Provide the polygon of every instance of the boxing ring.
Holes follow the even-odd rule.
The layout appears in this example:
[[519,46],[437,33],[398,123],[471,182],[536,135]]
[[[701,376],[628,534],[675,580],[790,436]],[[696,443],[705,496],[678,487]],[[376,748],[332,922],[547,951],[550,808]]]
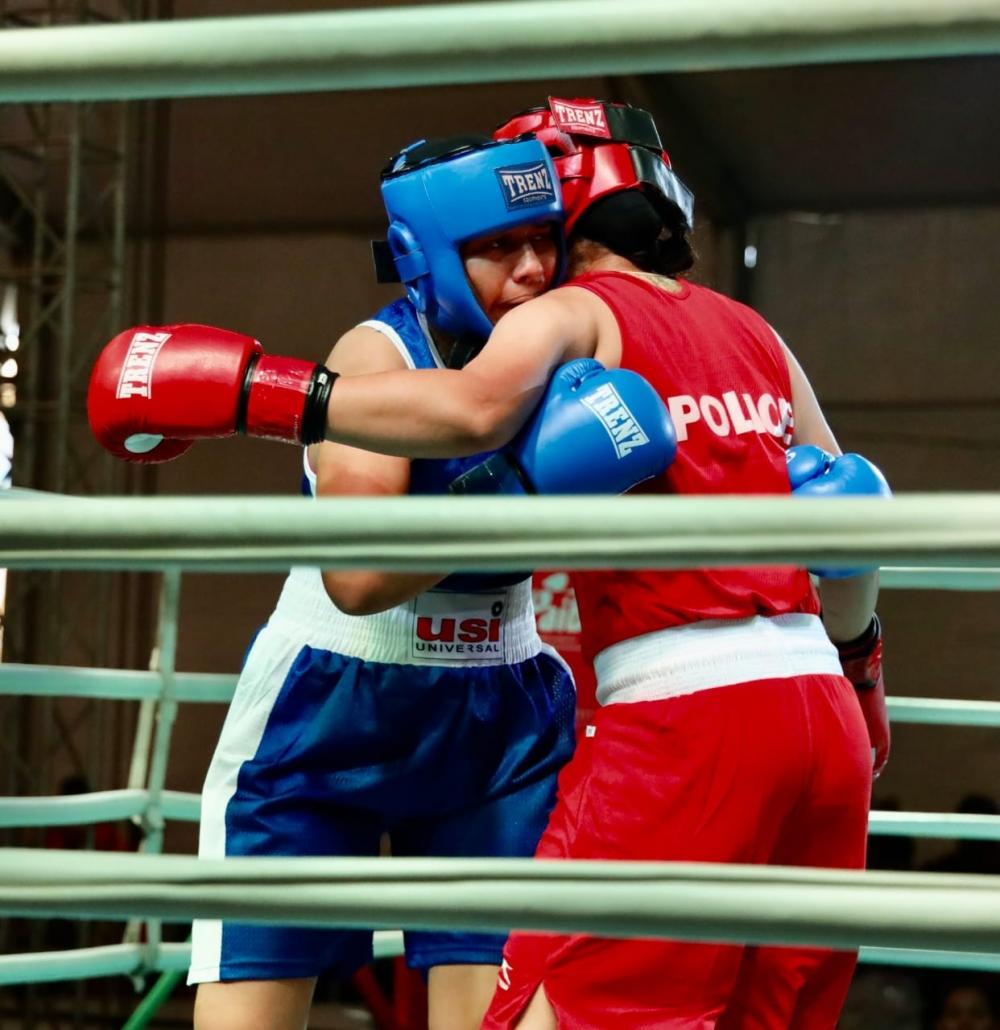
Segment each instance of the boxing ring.
[[[731,564],[735,558],[766,564],[882,564],[888,588],[988,590],[1000,587],[1000,494],[947,494],[804,502],[788,498],[589,498],[585,507],[556,498],[450,498],[448,528],[442,529],[438,498],[320,500],[306,505],[296,498],[73,498],[74,518],[67,526],[64,499],[17,492],[0,507],[0,564],[12,568],[136,568],[163,571],[157,666],[148,672],[0,665],[0,693],[138,700],[141,713],[127,788],[76,797],[0,798],[0,827],[25,827],[136,819],[146,835],[139,855],[65,853],[12,849],[0,854],[0,913],[35,917],[61,915],[147,920],[144,941],[131,923],[123,945],[0,959],[0,983],[182,970],[188,946],[160,942],[160,920],[212,916],[313,925],[400,927],[534,928],[759,942],[861,945],[864,960],[888,963],[1000,970],[1000,893],[990,877],[647,863],[550,863],[527,860],[243,859],[208,862],[160,854],[165,820],[198,820],[198,796],[163,790],[177,704],[228,701],[236,678],[174,671],[181,568],[221,571],[279,569],[305,561],[336,567],[515,569],[537,564],[687,567]],[[1000,816],[872,812],[872,834],[1000,840]],[[890,698],[892,720],[1000,728],[1000,702]],[[384,934],[378,952],[394,953],[399,941]]]
[[[254,498],[73,498],[73,519],[66,520],[66,498],[15,492],[0,507],[0,568],[141,569],[163,572],[156,666],[146,672],[0,664],[0,693],[139,701],[140,713],[127,786],[76,797],[0,798],[0,827],[55,826],[133,818],[143,828],[142,854],[129,855],[0,850],[0,915],[131,919],[122,945],[0,958],[0,984],[183,970],[189,948],[161,941],[160,921],[204,916],[314,925],[535,929],[861,947],[864,961],[1000,971],[1000,893],[990,877],[639,863],[549,863],[526,860],[239,859],[211,862],[161,854],[166,820],[197,821],[199,797],[164,789],[177,705],[229,700],[237,678],[175,671],[180,571],[284,570],[294,564],[409,570],[716,566],[742,564],[882,565],[885,589],[1000,590],[1000,494],[933,494],[803,503],[784,498],[589,498],[584,506],[553,499],[448,499],[449,517],[443,524],[437,499],[321,500]],[[71,101],[385,87],[535,78],[543,65],[548,77],[1000,53],[1000,2],[993,0],[905,0],[878,8],[864,0],[674,2],[655,0],[534,0],[516,5],[492,3],[182,22],[15,30],[0,33],[0,101]],[[872,834],[1000,840],[1000,817],[873,811]],[[891,697],[891,720],[1000,729],[1000,702]],[[399,941],[392,933],[378,938],[377,953],[395,953]]]

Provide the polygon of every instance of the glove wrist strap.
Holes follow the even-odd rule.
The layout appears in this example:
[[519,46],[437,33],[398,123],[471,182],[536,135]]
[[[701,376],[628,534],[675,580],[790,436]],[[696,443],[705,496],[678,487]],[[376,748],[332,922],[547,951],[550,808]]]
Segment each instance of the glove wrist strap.
[[303,410],[301,433],[302,441],[305,446],[321,442],[326,438],[328,401],[335,381],[340,373],[333,372],[324,366],[318,364],[311,379]]
[[507,448],[493,454],[487,459],[455,479],[449,486],[449,492],[453,494],[478,495],[512,495],[536,493],[524,471]]
[[873,615],[872,621],[863,634],[851,641],[836,645],[843,670],[845,675],[859,691],[869,690],[878,687],[882,678],[882,636],[880,623],[877,616]]
[[238,434],[245,434],[247,430],[249,403],[251,391],[260,357],[260,352],[252,354],[245,367],[242,386],[240,391],[235,428]]
[[851,659],[865,657],[871,654],[882,637],[880,622],[877,615],[873,614],[871,621],[866,629],[857,637],[849,641],[836,643],[836,647],[841,659]]

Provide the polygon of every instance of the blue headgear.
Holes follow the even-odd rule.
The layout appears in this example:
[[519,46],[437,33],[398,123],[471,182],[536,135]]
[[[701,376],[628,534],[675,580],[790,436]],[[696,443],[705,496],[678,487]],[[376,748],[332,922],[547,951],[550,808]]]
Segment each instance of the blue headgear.
[[531,223],[554,223],[559,259],[554,282],[559,280],[564,272],[565,245],[562,227],[563,211],[557,176],[545,147],[535,138],[496,142],[479,136],[454,138],[432,145],[421,139],[400,152],[382,174],[382,196],[389,219],[387,243],[373,245],[379,281],[403,281],[412,304],[436,327],[459,338],[470,334],[485,340],[493,328],[469,284],[460,252],[462,243]]

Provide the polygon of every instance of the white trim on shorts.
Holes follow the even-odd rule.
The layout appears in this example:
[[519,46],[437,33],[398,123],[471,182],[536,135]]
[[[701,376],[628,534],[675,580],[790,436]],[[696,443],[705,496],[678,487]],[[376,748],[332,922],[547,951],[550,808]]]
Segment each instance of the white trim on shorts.
[[597,682],[597,702],[602,705],[658,700],[755,680],[812,675],[843,675],[839,658],[818,616],[798,613],[775,616],[757,616],[741,620],[706,620],[665,629],[624,640],[601,651],[593,661]]
[[[239,773],[242,765],[257,753],[271,712],[290,668],[301,650],[302,638],[270,632],[265,628],[255,641],[240,677],[206,776],[201,797],[198,858],[224,858],[226,854],[226,813],[229,802],[236,792]],[[187,983],[192,984],[219,981],[222,952],[222,921],[217,919],[195,919],[192,928],[192,951]]]

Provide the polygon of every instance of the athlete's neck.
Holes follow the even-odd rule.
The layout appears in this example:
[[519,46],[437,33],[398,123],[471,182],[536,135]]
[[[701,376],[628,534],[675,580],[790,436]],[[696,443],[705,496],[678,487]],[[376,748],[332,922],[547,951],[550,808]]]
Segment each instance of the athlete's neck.
[[609,271],[624,273],[641,278],[671,293],[679,293],[682,288],[676,280],[668,276],[657,273],[644,271],[628,259],[598,244],[587,242],[591,244],[585,253],[578,253],[575,247],[570,259],[569,280],[586,273]]
[[569,255],[567,280],[571,280],[586,273],[609,271],[619,272],[637,276],[671,293],[681,292],[681,286],[674,278],[657,273],[644,271],[627,258],[618,254],[601,244],[590,240],[576,240]]

